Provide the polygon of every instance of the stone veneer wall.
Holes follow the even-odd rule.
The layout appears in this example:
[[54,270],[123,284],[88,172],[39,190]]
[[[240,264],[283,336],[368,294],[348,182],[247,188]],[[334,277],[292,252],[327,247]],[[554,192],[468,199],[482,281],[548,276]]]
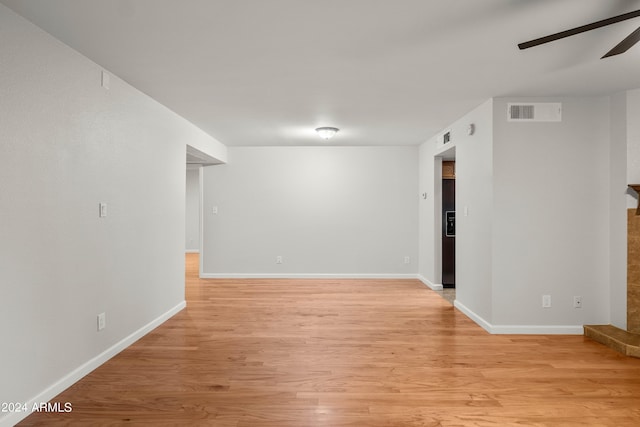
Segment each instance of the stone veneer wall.
[[628,220],[627,269],[627,331],[635,333],[640,333],[640,216],[636,215],[636,209],[628,209]]

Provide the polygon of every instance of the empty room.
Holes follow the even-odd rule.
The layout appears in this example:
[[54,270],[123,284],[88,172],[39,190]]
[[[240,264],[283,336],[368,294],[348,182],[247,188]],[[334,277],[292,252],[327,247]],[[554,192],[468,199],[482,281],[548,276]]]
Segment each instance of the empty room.
[[640,413],[640,1],[551,0],[396,0],[0,0],[0,426],[104,425],[301,426],[638,426]]

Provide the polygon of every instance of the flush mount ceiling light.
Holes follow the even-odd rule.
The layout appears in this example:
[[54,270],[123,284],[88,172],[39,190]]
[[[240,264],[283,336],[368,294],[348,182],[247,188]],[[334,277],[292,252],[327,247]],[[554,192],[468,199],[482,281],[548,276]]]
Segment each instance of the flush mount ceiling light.
[[315,129],[317,133],[318,133],[320,137],[326,140],[330,139],[338,133],[339,129],[334,127],[322,127]]

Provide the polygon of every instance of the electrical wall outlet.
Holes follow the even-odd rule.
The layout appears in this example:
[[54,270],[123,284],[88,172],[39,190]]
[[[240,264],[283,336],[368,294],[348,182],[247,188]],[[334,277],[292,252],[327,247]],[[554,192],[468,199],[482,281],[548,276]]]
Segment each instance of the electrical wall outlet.
[[410,264],[411,260],[410,261],[410,256],[405,256],[404,259],[404,264]]
[[100,313],[97,317],[97,325],[98,331],[99,331],[103,330],[106,326],[106,315],[103,311],[103,313]]
[[102,217],[107,217],[107,204],[105,203],[99,203],[99,217],[104,218]]
[[573,307],[576,308],[582,308],[582,297],[580,296],[574,296],[573,299]]
[[276,264],[282,264],[283,262],[283,257],[281,256],[277,256],[276,259]]
[[551,306],[551,295],[543,295],[542,298],[542,307],[545,308],[550,308]]

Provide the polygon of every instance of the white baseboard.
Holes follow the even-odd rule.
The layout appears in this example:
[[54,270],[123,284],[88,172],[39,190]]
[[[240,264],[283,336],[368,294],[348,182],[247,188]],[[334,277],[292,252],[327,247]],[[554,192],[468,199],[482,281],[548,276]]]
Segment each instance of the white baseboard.
[[582,325],[494,325],[492,334],[504,334],[515,335],[519,334],[536,335],[584,335],[584,329]]
[[325,274],[321,273],[313,274],[301,274],[293,273],[289,274],[267,273],[254,274],[252,273],[201,273],[199,278],[206,279],[417,279],[416,274]]
[[[149,323],[134,332],[100,354],[86,362],[47,388],[25,403],[28,409],[41,402],[47,402],[119,353],[186,307],[186,301],[182,302]],[[13,412],[0,419],[0,427],[8,427],[13,426],[31,414],[31,412]]]
[[488,332],[493,334],[492,330],[493,326],[488,322],[474,312],[468,308],[457,299],[454,302],[454,307],[458,309],[462,312],[468,317]]
[[493,325],[471,310],[459,301],[455,300],[454,306],[466,315],[472,320],[488,332],[492,334],[515,334],[538,335],[584,335],[584,330],[582,325]]
[[443,285],[441,284],[434,284],[427,279],[423,276],[419,274],[417,277],[419,280],[431,289],[435,291],[439,291],[443,290]]
[[199,249],[187,249],[186,248],[185,253],[200,253]]

